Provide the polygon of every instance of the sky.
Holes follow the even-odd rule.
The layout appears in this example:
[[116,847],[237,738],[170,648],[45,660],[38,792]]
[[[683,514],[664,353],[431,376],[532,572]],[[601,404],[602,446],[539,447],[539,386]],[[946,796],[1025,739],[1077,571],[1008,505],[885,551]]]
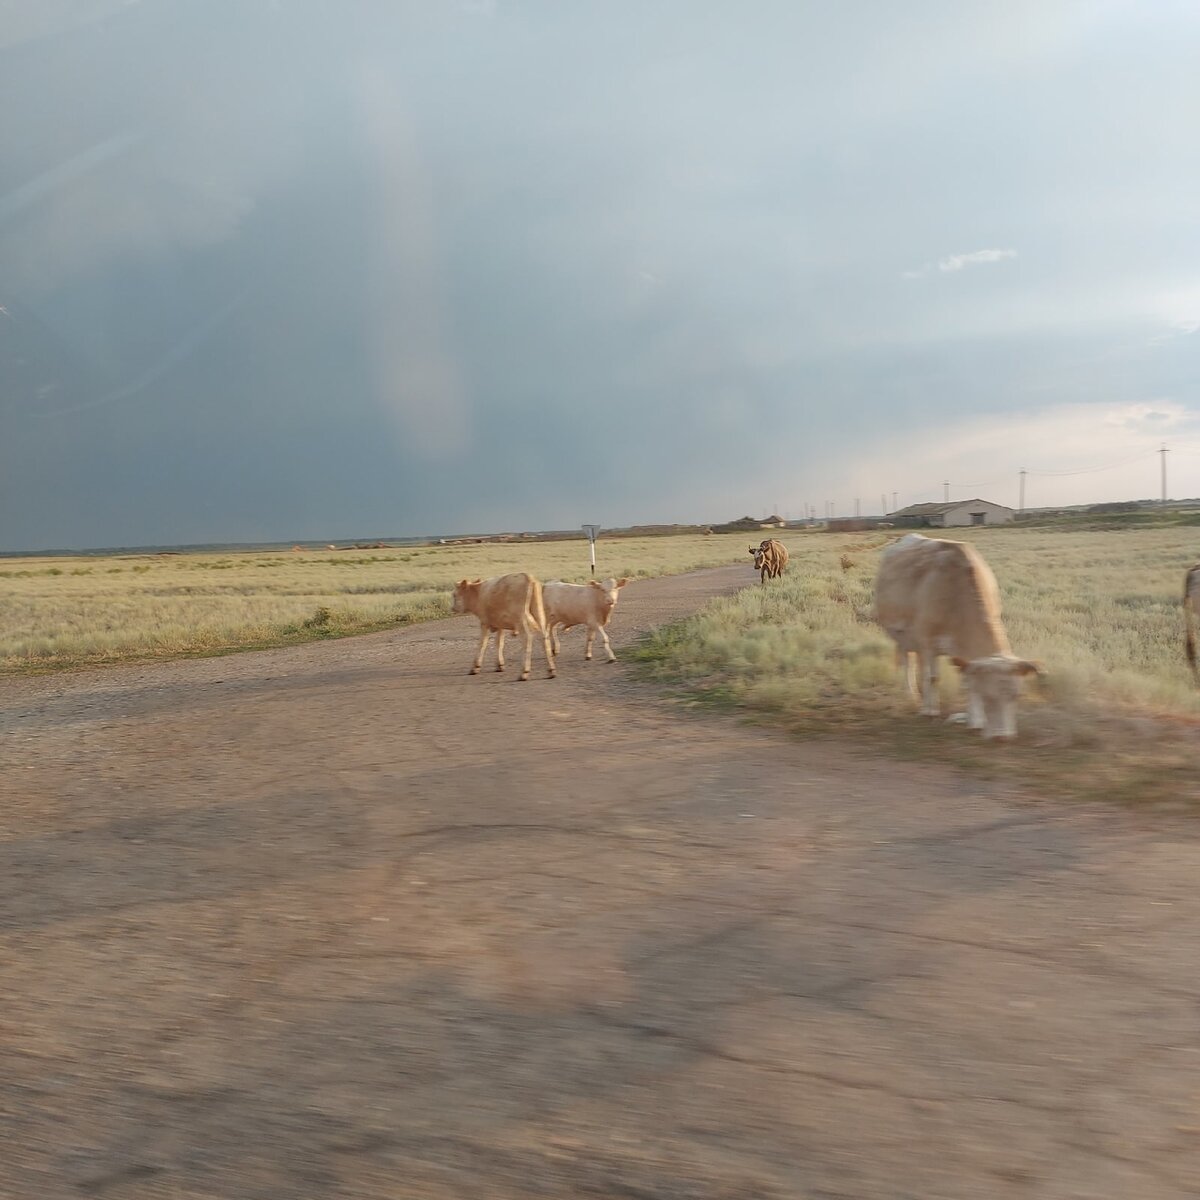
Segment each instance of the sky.
[[949,496],[1017,504],[1021,468],[1030,507],[1158,496],[1161,444],[1167,444],[1169,495],[1200,497],[1200,7],[1189,0],[908,0],[747,0],[4,0],[0,5],[0,442],[0,550],[384,536],[728,520],[746,514],[862,511]]

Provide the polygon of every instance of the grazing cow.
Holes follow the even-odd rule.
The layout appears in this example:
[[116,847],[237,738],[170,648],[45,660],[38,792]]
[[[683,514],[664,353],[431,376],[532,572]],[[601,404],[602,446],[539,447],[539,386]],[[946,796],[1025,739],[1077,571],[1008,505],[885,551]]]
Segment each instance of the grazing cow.
[[760,571],[760,583],[765,586],[765,579],[781,577],[787,565],[789,557],[786,547],[776,539],[763,539],[758,548],[752,546],[748,547],[748,551],[754,558],[754,569]]
[[[978,552],[969,544],[908,534],[887,547],[882,554],[875,585],[876,619],[895,642],[897,667],[903,669],[909,690],[921,703],[921,714],[937,716],[940,711],[938,691],[938,656],[948,655],[963,674],[967,695],[967,724],[989,738],[1010,738],[1016,735],[1016,710],[1020,679],[1028,674],[1045,675],[1041,665],[1014,657],[1001,620],[998,588],[992,572]],[[913,654],[920,673],[920,692],[913,671]]]
[[1197,683],[1200,684],[1200,671],[1197,666],[1195,625],[1196,621],[1196,609],[1200,601],[1200,563],[1188,569],[1185,576],[1183,596],[1183,605],[1186,627],[1186,637],[1185,646],[1187,660]]
[[628,583],[628,578],[610,579],[600,582],[593,580],[582,586],[556,581],[545,583],[543,591],[547,622],[554,654],[559,654],[558,630],[566,631],[578,625],[587,625],[585,661],[591,661],[594,640],[597,633],[601,636],[610,663],[617,660],[612,650],[606,627],[619,598],[619,590]]
[[506,633],[511,632],[522,637],[524,644],[524,666],[519,678],[523,682],[530,676],[533,636],[538,633],[541,637],[550,678],[554,678],[556,673],[545,616],[542,587],[539,581],[527,573],[516,573],[482,580],[460,580],[455,586],[451,608],[454,613],[472,613],[479,619],[481,639],[478,652],[470,674],[478,674],[481,668],[487,645],[493,631],[497,633],[497,672],[504,670],[504,644]]

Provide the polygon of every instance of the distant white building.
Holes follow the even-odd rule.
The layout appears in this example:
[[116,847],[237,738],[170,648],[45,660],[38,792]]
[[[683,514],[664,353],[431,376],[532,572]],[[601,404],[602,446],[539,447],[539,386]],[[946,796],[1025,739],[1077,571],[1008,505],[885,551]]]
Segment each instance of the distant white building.
[[1002,524],[1015,521],[1015,509],[977,498],[971,500],[940,503],[928,503],[912,505],[887,515],[892,518],[918,518],[923,525],[936,528],[945,528]]

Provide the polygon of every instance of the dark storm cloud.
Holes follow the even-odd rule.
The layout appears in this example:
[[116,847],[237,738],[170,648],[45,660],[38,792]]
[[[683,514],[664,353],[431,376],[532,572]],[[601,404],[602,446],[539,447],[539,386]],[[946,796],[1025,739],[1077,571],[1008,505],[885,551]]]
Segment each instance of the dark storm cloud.
[[[1010,475],[1056,431],[1055,467],[1157,436],[1193,437],[1200,317],[1200,249],[1192,203],[1200,177],[1194,61],[1200,24],[1187,5],[1021,3],[991,8],[952,4],[616,3],[258,0],[27,0],[0,38],[0,125],[0,547],[269,538],[727,517],[762,507],[936,487],[943,471],[978,480],[999,461]],[[1126,490],[1138,480],[1118,475],[1095,483]]]

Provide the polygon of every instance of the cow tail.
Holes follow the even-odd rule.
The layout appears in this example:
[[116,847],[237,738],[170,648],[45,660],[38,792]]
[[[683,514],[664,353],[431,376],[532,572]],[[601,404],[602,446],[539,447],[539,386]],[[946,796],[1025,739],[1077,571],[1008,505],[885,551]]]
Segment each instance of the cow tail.
[[1195,610],[1191,587],[1195,570],[1195,567],[1186,574],[1183,601],[1186,629],[1185,647],[1187,660],[1194,677],[1200,684],[1200,672],[1197,668],[1195,627]]
[[527,594],[527,609],[535,623],[539,632],[543,634],[548,633],[545,614],[542,584],[538,580],[530,576]]

